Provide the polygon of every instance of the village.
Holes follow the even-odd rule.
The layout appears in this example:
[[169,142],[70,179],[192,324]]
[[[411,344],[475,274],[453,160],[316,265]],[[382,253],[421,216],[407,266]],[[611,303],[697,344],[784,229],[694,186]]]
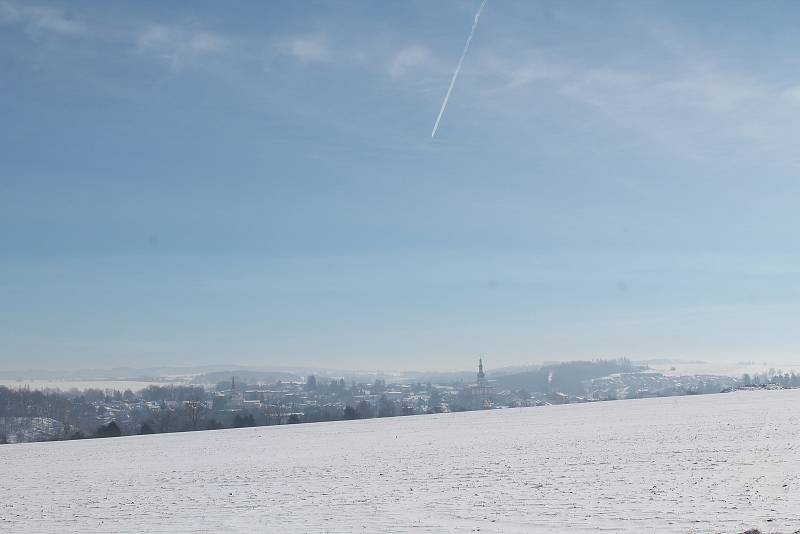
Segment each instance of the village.
[[[532,373],[522,373],[488,378],[481,358],[474,379],[435,383],[409,379],[357,381],[351,378],[311,375],[262,383],[248,383],[232,374],[230,380],[213,385],[187,384],[153,384],[139,391],[109,389],[33,390],[24,385],[14,388],[0,387],[0,443],[71,439],[306,423],[352,419],[405,416],[490,409],[514,408],[653,397],[716,393],[749,388],[790,388],[800,386],[800,375],[775,372],[759,376],[730,377],[714,375],[672,376],[622,362],[572,362],[539,369]],[[583,379],[587,368],[599,376]]]

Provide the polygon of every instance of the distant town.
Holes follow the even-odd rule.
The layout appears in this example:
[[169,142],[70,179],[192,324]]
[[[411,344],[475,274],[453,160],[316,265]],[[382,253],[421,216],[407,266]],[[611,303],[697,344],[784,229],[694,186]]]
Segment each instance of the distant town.
[[81,389],[32,388],[21,380],[16,385],[0,386],[0,444],[55,440],[67,440],[317,422],[403,416],[492,409],[541,406],[667,396],[723,393],[738,389],[776,389],[800,387],[800,375],[773,369],[766,373],[734,377],[707,374],[681,375],[659,372],[626,359],[567,362],[528,368],[512,373],[492,374],[479,358],[475,374],[470,378],[443,375],[423,380],[419,377],[375,378],[362,382],[354,377],[248,371],[218,371],[195,376],[190,383],[152,384],[141,390],[90,387]]

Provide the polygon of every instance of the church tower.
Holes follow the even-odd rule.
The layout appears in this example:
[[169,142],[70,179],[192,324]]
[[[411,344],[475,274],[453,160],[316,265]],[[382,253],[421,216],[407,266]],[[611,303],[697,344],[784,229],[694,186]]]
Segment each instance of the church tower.
[[486,379],[482,358],[479,357],[477,377],[477,383],[468,386],[468,391],[471,398],[471,410],[492,408],[492,400],[494,393],[494,387],[490,381]]

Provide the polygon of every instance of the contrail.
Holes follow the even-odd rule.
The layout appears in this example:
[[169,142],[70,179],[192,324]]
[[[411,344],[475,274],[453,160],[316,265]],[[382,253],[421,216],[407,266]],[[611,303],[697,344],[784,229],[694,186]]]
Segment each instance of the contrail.
[[482,0],[474,19],[471,30],[465,44],[463,51],[453,75],[442,105],[434,125],[431,135],[432,139],[434,137],[438,128],[441,119],[447,105],[448,101],[456,80],[461,69],[463,61],[467,53],[469,47],[479,21],[479,18],[487,0]]

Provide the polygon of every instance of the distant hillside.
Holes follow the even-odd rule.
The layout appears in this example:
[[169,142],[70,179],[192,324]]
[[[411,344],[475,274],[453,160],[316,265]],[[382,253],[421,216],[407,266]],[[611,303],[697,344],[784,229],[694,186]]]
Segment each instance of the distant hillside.
[[205,373],[194,377],[191,383],[198,384],[217,384],[221,382],[230,382],[233,376],[237,383],[255,384],[262,383],[273,383],[277,381],[292,381],[303,380],[298,374],[289,372],[277,371],[263,371],[237,369]]
[[637,371],[646,369],[646,367],[633,365],[630,360],[624,358],[615,360],[575,361],[543,366],[537,370],[493,377],[496,385],[499,389],[523,389],[529,392],[552,392],[556,391],[571,394],[582,394],[585,390],[582,382],[616,373]]

